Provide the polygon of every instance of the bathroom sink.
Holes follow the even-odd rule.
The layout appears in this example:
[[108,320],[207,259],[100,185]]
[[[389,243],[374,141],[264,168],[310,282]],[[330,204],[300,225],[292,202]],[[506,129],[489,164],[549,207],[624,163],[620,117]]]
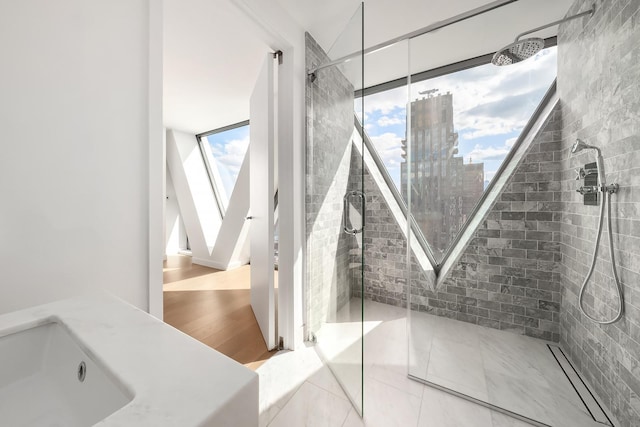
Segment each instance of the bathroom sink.
[[8,426],[68,427],[93,425],[126,405],[133,399],[133,393],[129,392],[122,382],[96,362],[69,333],[62,323],[53,321],[0,337],[0,424]]

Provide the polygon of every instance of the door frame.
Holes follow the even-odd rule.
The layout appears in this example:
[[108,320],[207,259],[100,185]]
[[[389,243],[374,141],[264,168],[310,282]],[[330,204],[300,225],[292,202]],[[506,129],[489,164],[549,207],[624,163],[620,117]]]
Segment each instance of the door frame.
[[[304,52],[304,29],[294,22],[280,6],[256,0],[230,0],[248,19],[247,31],[252,32],[274,51],[283,51],[283,60],[278,71],[278,133],[279,218],[280,222],[279,243],[278,331],[283,340],[284,348],[292,350],[304,346],[304,297],[303,293],[305,232],[304,226],[305,138],[305,86],[306,74]],[[162,113],[163,91],[163,0],[149,1],[149,49],[148,138],[149,167],[148,176],[149,199],[148,204],[148,313],[163,320],[163,294],[162,263],[164,256],[163,232],[164,228],[164,182],[165,166],[164,129]]]

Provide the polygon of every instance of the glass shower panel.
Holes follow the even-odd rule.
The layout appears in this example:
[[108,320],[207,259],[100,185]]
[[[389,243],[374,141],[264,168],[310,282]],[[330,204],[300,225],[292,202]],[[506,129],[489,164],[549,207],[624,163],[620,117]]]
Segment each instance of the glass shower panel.
[[[553,110],[547,109],[549,115],[538,109],[556,76],[556,47],[546,48],[529,60],[507,67],[476,65],[439,75],[425,73],[424,62],[446,37],[453,37],[460,24],[437,32],[438,41],[428,34],[410,40],[411,83],[407,103],[407,131],[405,161],[402,165],[401,186],[410,212],[439,262],[466,222],[475,214],[487,215],[480,227],[466,242],[459,260],[446,277],[429,284],[418,278],[422,272],[415,262],[409,262],[411,278],[407,297],[409,308],[409,374],[411,378],[467,397],[535,425],[554,426],[592,426],[592,419],[564,373],[556,356],[559,347],[550,342],[557,312],[552,301],[554,259],[543,260],[539,250],[554,243],[538,240],[539,227],[552,227],[554,175],[553,155],[546,152],[560,134]],[[546,121],[526,143],[526,154],[521,162],[506,169],[500,168],[530,121],[538,118]],[[504,182],[498,203],[475,213],[476,206],[497,172],[510,171],[513,180]],[[528,221],[534,218],[548,218],[542,221]]]
[[307,266],[306,289],[307,327],[309,340],[316,342],[316,349],[327,364],[358,412],[363,413],[363,317],[362,300],[356,296],[362,294],[363,278],[363,236],[365,199],[363,184],[362,142],[354,131],[354,93],[362,88],[363,6],[360,6],[328,53],[307,33],[307,69],[311,70],[346,55],[354,55],[348,62],[319,69],[307,79],[307,141],[306,164],[306,247]]

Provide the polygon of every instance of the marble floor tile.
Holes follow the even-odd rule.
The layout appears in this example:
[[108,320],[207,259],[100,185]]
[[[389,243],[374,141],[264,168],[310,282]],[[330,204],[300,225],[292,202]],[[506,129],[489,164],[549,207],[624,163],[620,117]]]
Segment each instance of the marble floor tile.
[[345,421],[342,426],[343,427],[363,427],[365,426],[364,422],[361,418],[360,416],[354,408],[352,408],[349,413],[346,420]]
[[368,379],[373,379],[398,389],[406,393],[419,397],[422,395],[423,388],[424,386],[420,383],[409,378],[408,379],[406,363],[405,366],[396,366],[374,365],[366,368],[365,373],[365,384]]
[[[506,375],[514,377],[526,378],[526,382],[532,382],[542,387],[549,387],[549,379],[552,383],[554,378],[549,378],[545,372],[549,366],[544,360],[549,358],[555,363],[552,355],[546,347],[530,349],[528,353],[524,353],[516,351],[512,348],[507,348],[503,345],[497,345],[492,341],[482,342],[480,347],[484,362],[486,373],[488,375],[493,372],[497,372]],[[557,367],[557,363],[555,367],[551,366],[555,374]]]
[[[479,343],[481,338],[478,332],[478,328],[483,328],[476,325],[447,318],[435,316],[419,312],[411,312],[412,322],[415,323],[414,317],[418,318],[422,317],[427,319],[430,323],[430,329],[432,329],[435,337],[439,337],[471,346],[477,346]],[[465,324],[471,327],[464,327]]]
[[[528,427],[527,423],[406,378],[407,372],[452,389],[486,401],[556,427],[596,427],[550,353],[545,341],[412,311],[411,328],[407,330],[407,310],[365,300],[364,342],[360,340],[360,324],[357,318],[360,308],[360,300],[354,300],[351,307],[346,305],[336,318],[343,322],[327,323],[319,336],[322,340],[317,345],[293,352],[284,352],[273,357],[257,370],[260,376],[260,426],[268,426],[389,427],[395,426],[410,427]],[[364,402],[364,421],[360,417],[348,397],[357,403]],[[326,367],[321,361],[329,359]]]
[[460,342],[452,341],[443,338],[435,337],[433,342],[428,365],[426,380],[455,390],[481,400],[486,400],[488,396],[482,355],[477,346],[464,344]]
[[[522,378],[502,374],[495,372],[491,372],[487,374],[487,389],[489,398],[488,402],[505,409],[522,415],[545,424],[552,425],[552,418],[550,414],[555,406],[553,395],[548,387],[542,387],[533,383],[529,383]],[[560,427],[569,427],[564,425]]]
[[554,406],[553,410],[549,411],[552,419],[552,425],[557,426],[594,427],[602,427],[602,424],[596,422],[588,412],[585,407],[579,399],[576,399],[575,393],[572,393],[564,395],[556,393],[554,389]]
[[347,398],[341,386],[336,379],[334,375],[329,368],[329,367],[325,365],[318,371],[312,374],[307,381],[321,388],[345,399]]
[[367,378],[365,382],[364,423],[367,427],[403,427],[416,426],[420,412],[421,396],[416,396],[412,394],[406,393],[396,388],[371,378]]
[[531,427],[532,425],[528,423],[507,415],[495,411],[491,411],[492,420],[493,424],[493,427]]
[[424,393],[422,398],[420,416],[418,427],[460,427],[464,426],[483,427],[493,427],[491,412],[489,409],[439,390],[429,387],[425,387]]
[[322,369],[324,365],[313,346],[308,346],[295,351],[283,351],[273,356],[256,370],[259,376],[259,405],[261,413],[274,406],[282,408],[304,382],[314,374]]
[[371,378],[416,396],[421,396],[423,385],[408,378],[407,362],[408,358],[408,342],[406,334],[406,318],[387,320],[365,336],[365,354],[364,365],[366,378]]
[[273,420],[280,411],[281,409],[280,407],[274,404],[274,405],[267,407],[260,411],[259,416],[259,427],[267,427]]
[[350,402],[309,382],[305,382],[295,394],[280,411],[273,420],[270,425],[272,427],[289,427],[296,426],[319,427],[331,427],[342,426],[351,408]]

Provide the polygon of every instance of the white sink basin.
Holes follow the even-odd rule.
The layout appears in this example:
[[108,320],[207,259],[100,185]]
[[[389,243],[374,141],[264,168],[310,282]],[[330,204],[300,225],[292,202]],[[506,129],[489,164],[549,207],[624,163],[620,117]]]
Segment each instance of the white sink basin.
[[56,321],[0,337],[0,418],[2,426],[41,427],[58,427],[91,426],[123,407],[133,399],[133,393],[127,391],[126,387],[88,355],[68,332],[64,326]]
[[[253,427],[259,425],[258,396],[258,377],[256,373],[142,311],[111,295],[97,294],[67,299],[0,315],[0,427],[86,426],[107,427],[216,427],[220,426]],[[86,366],[86,377],[82,383],[78,378],[78,368],[83,360]]]

